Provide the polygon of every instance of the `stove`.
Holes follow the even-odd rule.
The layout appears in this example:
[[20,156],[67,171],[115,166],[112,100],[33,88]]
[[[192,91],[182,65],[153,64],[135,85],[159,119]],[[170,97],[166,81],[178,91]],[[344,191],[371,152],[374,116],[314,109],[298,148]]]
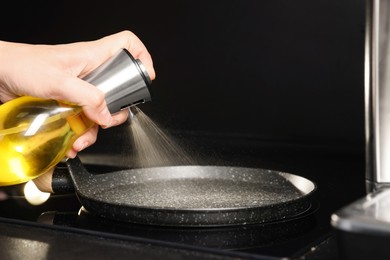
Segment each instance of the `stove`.
[[[164,250],[167,257],[177,249],[206,253],[210,256],[256,259],[292,259],[303,258],[338,259],[338,251],[330,221],[332,213],[365,194],[364,183],[364,153],[341,147],[337,149],[333,147],[279,143],[269,143],[250,138],[229,138],[229,142],[213,137],[192,138],[198,146],[197,150],[204,155],[204,163],[210,165],[244,166],[277,170],[292,173],[309,179],[318,186],[311,202],[310,209],[298,216],[268,223],[222,227],[166,227],[126,223],[105,219],[91,215],[81,206],[75,194],[53,195],[44,203],[36,206],[29,204],[23,195],[23,184],[0,188],[9,198],[0,201],[0,225],[28,227],[38,227],[44,230],[60,230],[72,235],[88,234],[95,238],[131,241],[147,245],[157,245]],[[80,157],[89,171],[101,174],[117,169],[118,165],[107,165],[110,159],[104,157],[103,152],[81,152]]]

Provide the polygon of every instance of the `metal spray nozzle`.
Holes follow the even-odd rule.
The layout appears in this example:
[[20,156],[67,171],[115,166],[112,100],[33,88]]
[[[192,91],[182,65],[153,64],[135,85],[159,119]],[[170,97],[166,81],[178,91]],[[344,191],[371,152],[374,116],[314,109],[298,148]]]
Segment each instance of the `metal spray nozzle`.
[[123,49],[107,61],[84,78],[88,82],[94,85],[105,93],[105,98],[109,111],[113,114],[121,110],[134,105],[151,101],[151,96],[148,88],[152,82],[145,68],[140,60],[134,58],[126,49]]

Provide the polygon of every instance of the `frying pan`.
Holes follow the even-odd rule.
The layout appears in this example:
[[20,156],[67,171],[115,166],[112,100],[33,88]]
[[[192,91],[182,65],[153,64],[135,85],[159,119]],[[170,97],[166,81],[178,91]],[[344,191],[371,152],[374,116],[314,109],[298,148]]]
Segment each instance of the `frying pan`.
[[[120,221],[144,224],[172,226],[223,226],[262,223],[293,217],[303,213],[310,209],[310,200],[316,188],[315,184],[306,178],[283,172],[257,168],[218,166],[176,166],[129,169],[97,174],[89,172],[78,157],[66,161],[71,182],[78,199],[85,210],[91,214],[110,219]],[[56,172],[52,178],[55,180]]]

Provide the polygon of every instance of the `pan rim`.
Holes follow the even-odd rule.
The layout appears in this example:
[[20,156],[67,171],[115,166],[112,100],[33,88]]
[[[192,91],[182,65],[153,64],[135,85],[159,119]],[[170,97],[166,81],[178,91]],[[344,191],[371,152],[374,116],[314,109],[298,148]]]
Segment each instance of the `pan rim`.
[[[137,168],[121,170],[115,172],[124,172],[129,173],[134,171],[138,173],[138,174],[143,171],[152,171],[157,169],[176,168],[190,168],[217,168],[219,169],[226,168],[238,170],[249,170],[261,172],[267,171],[269,173],[281,175],[303,194],[297,198],[292,198],[283,202],[284,205],[298,203],[305,200],[313,194],[318,188],[316,184],[312,181],[307,178],[293,173],[282,171],[265,168],[250,167],[240,166],[229,166],[225,165],[221,166],[217,165],[177,165],[173,166],[159,166],[143,168]],[[124,204],[128,207],[131,207],[135,209],[150,210],[155,210],[171,212],[198,212],[196,213],[205,212],[230,212],[246,210],[252,210],[270,208],[275,207],[275,204],[271,204],[250,206],[251,205],[232,207],[210,208],[186,208],[151,206],[147,206]],[[304,182],[311,186],[307,192],[303,191],[294,183],[290,181],[294,178]],[[101,202],[103,200],[96,199],[88,195],[84,195],[82,191],[78,190],[77,192],[84,197],[88,198],[88,200],[93,200],[97,202]],[[122,206],[123,203],[113,202],[109,203],[116,206]],[[223,178],[209,178],[212,179],[225,179]],[[157,178],[152,181],[158,180]],[[112,172],[108,174],[115,173]]]

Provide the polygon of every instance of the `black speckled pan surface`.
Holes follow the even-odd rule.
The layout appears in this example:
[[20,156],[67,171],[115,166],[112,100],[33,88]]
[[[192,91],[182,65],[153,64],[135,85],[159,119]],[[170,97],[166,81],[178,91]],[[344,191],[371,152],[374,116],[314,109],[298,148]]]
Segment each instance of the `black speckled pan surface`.
[[309,209],[311,205],[310,199],[316,188],[315,184],[309,180],[299,176],[271,170],[254,168],[214,166],[178,166],[123,170],[101,174],[92,174],[86,170],[79,158],[66,161],[78,197],[82,205],[89,213],[114,220],[143,224],[177,226],[221,226],[263,223],[288,218],[301,214]]

